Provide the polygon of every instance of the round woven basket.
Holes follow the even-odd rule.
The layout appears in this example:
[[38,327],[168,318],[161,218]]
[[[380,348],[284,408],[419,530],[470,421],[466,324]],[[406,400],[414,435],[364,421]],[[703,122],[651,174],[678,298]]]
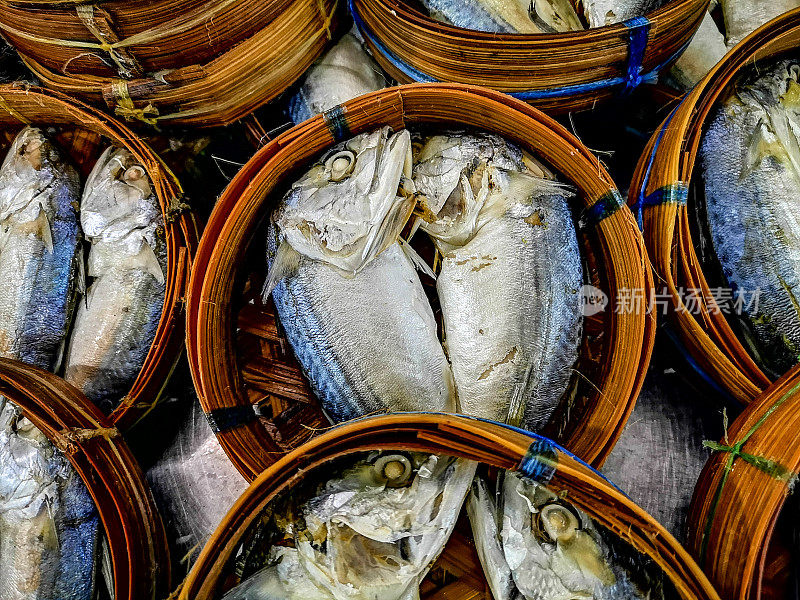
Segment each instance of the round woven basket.
[[79,391],[55,375],[16,361],[0,358],[0,394],[18,406],[22,412],[68,459],[85,484],[97,508],[109,545],[113,566],[115,600],[160,600],[169,591],[170,575],[166,536],[148,486],[136,461],[113,424]]
[[583,31],[553,34],[499,34],[468,30],[437,22],[414,8],[404,0],[350,0],[354,19],[377,61],[391,76],[401,83],[442,81],[464,83],[489,87],[514,95],[546,111],[559,113],[592,108],[595,103],[632,90],[643,82],[656,80],[659,71],[669,66],[685,49],[701,22],[710,1],[706,0],[673,0],[663,7],[647,15],[618,24]]
[[[332,459],[361,451],[378,450],[399,450],[425,452],[462,457],[495,467],[514,471],[539,482],[561,496],[639,551],[653,559],[674,585],[681,598],[689,600],[718,599],[717,594],[700,569],[675,539],[651,517],[594,470],[545,438],[491,422],[450,415],[417,413],[368,418],[335,428],[287,455],[259,476],[239,499],[207,543],[184,585],[180,598],[184,600],[213,600],[220,597],[223,583],[230,573],[230,563],[245,536],[274,497],[307,477],[312,477]],[[451,539],[438,563],[461,563],[461,568],[450,569],[467,581],[472,570],[481,568],[466,546]],[[462,589],[457,597],[477,597],[478,590],[473,587],[471,596]],[[483,581],[483,576],[477,572],[477,581]]]
[[787,588],[795,583],[789,579],[792,569],[797,569],[796,556],[797,540],[786,534],[796,528],[793,509],[786,527],[776,527],[800,468],[800,367],[794,368],[749,405],[728,430],[726,439],[710,446],[716,450],[707,463],[698,480],[688,518],[689,548],[723,597],[735,600],[792,597]]
[[341,26],[343,5],[335,0],[110,0],[95,5],[79,0],[0,0],[0,32],[17,50],[24,61],[46,86],[98,103],[103,102],[119,116],[152,124],[209,126],[229,124],[286,90],[312,63],[336,35]]
[[[200,245],[193,269],[187,312],[187,347],[194,380],[202,404],[226,451],[244,475],[251,479],[311,435],[315,429],[328,426],[285,339],[280,335],[272,305],[264,306],[258,298],[266,272],[262,251],[250,266],[247,248],[264,219],[282,198],[283,188],[338,137],[348,137],[389,124],[395,130],[418,125],[473,128],[497,134],[538,156],[576,188],[573,207],[580,215],[579,241],[583,240],[589,281],[605,292],[613,304],[623,290],[637,291],[644,306],[650,301],[652,290],[651,274],[639,231],[629,210],[622,204],[616,187],[595,156],[555,121],[525,103],[495,91],[452,84],[419,84],[386,89],[357,98],[291,129],[263,147],[229,184],[217,203]],[[630,414],[648,364],[654,337],[654,319],[644,310],[617,311],[610,309],[585,319],[574,401],[558,413],[569,418],[548,433],[584,459],[598,465],[610,450]]]
[[[785,14],[760,28],[729,52],[707,76],[682,101],[651,139],[638,165],[630,188],[629,201],[636,208],[657,279],[666,286],[670,307],[670,320],[686,351],[711,380],[740,402],[750,402],[770,385],[770,380],[757,364],[734,333],[725,316],[716,304],[696,250],[696,242],[692,236],[687,198],[694,182],[696,157],[711,111],[717,100],[730,86],[742,69],[800,46],[800,9]],[[698,296],[700,311],[687,310],[679,289],[701,290]]]
[[104,145],[111,143],[129,150],[146,169],[160,204],[165,221],[165,232],[168,263],[165,277],[166,285],[163,313],[155,337],[140,373],[129,391],[111,415],[111,419],[119,429],[128,428],[151,409],[158,399],[182,352],[184,337],[183,303],[198,234],[194,217],[189,207],[184,202],[181,188],[174,176],[146,144],[123,125],[96,110],[68,98],[60,93],[39,88],[0,85],[0,130],[12,137],[25,125],[56,128],[56,140],[68,153],[84,177],[89,173]]

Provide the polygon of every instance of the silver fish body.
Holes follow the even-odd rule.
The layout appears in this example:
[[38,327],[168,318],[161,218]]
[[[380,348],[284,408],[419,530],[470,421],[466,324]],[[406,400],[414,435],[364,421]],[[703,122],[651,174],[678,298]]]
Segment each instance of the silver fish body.
[[66,336],[76,291],[75,284],[80,265],[80,227],[77,214],[77,205],[80,194],[78,174],[64,159],[56,147],[37,129],[28,127],[22,130],[15,139],[0,169],[0,278],[3,282],[0,292],[0,356],[17,359],[50,370],[55,368],[59,352]]
[[566,503],[541,485],[505,471],[497,495],[491,493],[489,482],[477,477],[468,500],[468,509],[478,552],[485,572],[490,573],[489,582],[495,600],[571,600],[577,598],[612,600],[656,599],[655,590],[643,590],[631,580],[626,569],[587,515]]
[[163,217],[145,170],[127,150],[111,147],[101,156],[87,180],[81,206],[81,223],[90,245],[87,275],[94,280],[79,304],[65,362],[65,379],[80,389],[96,404],[106,412],[113,410],[130,387],[142,367],[156,333],[163,309],[167,265],[166,244]]
[[[441,163],[444,174],[457,172],[462,180],[439,211],[437,220],[421,226],[432,237],[443,258],[436,285],[442,309],[445,344],[452,367],[462,413],[538,429],[546,424],[568,386],[577,357],[582,325],[579,294],[583,276],[577,237],[562,185],[533,175],[528,171],[508,170],[495,167],[492,161],[465,154],[461,159]],[[424,161],[417,164],[417,170],[425,166]],[[560,260],[551,260],[555,252]]]
[[723,57],[727,51],[724,35],[720,31],[711,14],[707,12],[691,42],[685,51],[670,69],[670,81],[680,89],[687,91],[699,82]]
[[734,293],[734,298],[744,313],[745,338],[757,359],[776,373],[782,373],[795,363],[800,352],[800,217],[796,202],[800,189],[800,65],[796,60],[783,60],[761,75],[739,83],[737,92],[717,108],[703,139],[700,156],[705,182],[705,209],[713,250]]
[[386,87],[386,81],[379,67],[369,55],[352,31],[342,37],[325,55],[308,70],[299,89],[290,101],[289,112],[293,123],[299,123],[356,97]]
[[[273,297],[285,333],[327,414],[336,422],[356,418],[374,412],[413,410],[456,411],[456,401],[451,371],[437,335],[436,321],[411,261],[397,239],[415,201],[396,196],[402,174],[410,163],[410,139],[406,131],[389,136],[388,129],[362,135],[330,152],[328,158],[297,183],[274,218],[269,233],[270,271],[267,292],[275,281]],[[346,156],[350,162],[346,173],[336,171],[336,162]]]
[[708,458],[708,451],[702,441],[720,439],[719,426],[713,427],[709,424],[722,422],[721,416],[708,406],[695,400],[697,392],[681,380],[677,374],[668,375],[651,368],[632,414],[620,438],[603,466],[603,474],[617,485],[679,540],[685,539],[685,523],[695,484]]
[[569,0],[421,0],[433,19],[467,29],[497,33],[514,33],[527,34],[575,31],[584,29],[577,14]]
[[789,11],[800,7],[800,0],[721,0],[722,9],[725,25],[727,42],[729,47],[736,45],[751,33],[771,20]]
[[583,0],[585,16],[591,28],[601,27],[622,22],[635,17],[642,16],[666,3],[665,0]]
[[91,600],[95,597],[97,556],[99,545],[99,517],[89,492],[66,458],[24,417],[16,406],[4,399],[0,399],[0,596],[5,600]]
[[147,472],[147,478],[165,522],[171,540],[175,540],[180,556],[189,555],[193,549],[199,551],[241,494],[246,490],[247,483],[229,460],[208,423],[205,415],[195,399],[173,440],[160,459]]
[[[376,452],[320,485],[312,497],[287,513],[276,515],[276,521],[283,524],[283,537],[292,543],[273,546],[269,554],[269,564],[226,594],[224,600],[410,600],[418,598],[420,582],[443,549],[453,529],[476,469],[474,462],[433,455],[380,453]],[[295,502],[301,502],[294,489]]]

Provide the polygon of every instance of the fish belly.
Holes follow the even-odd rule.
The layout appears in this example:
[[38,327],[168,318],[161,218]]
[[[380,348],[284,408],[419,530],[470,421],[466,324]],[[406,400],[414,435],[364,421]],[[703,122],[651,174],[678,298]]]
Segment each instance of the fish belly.
[[726,32],[727,42],[729,47],[737,44],[762,25],[784,13],[794,9],[800,7],[800,0],[721,0]]
[[65,366],[65,379],[80,389],[105,412],[111,412],[133,383],[143,365],[155,335],[163,309],[165,286],[148,273],[138,269],[113,269],[98,277],[87,292],[87,298],[80,301],[68,350]]
[[303,258],[296,272],[277,285],[273,294],[277,310],[288,339],[325,411],[336,422],[357,418],[371,413],[390,411],[455,411],[456,405],[451,371],[438,338],[435,319],[415,269],[396,242],[377,257],[362,271],[352,278],[345,277],[327,265]]
[[[571,377],[581,331],[578,293],[582,279],[580,257],[573,227],[563,198],[556,209],[535,213],[541,220],[534,225],[520,219],[499,218],[484,225],[468,243],[444,256],[437,286],[442,307],[446,348],[451,361],[462,411],[467,414],[538,429],[548,421]],[[557,222],[560,207],[565,218]]]

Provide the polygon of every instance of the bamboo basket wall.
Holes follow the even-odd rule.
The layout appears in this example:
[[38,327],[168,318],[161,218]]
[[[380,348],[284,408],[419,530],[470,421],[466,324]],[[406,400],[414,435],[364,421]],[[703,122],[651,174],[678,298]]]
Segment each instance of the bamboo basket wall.
[[182,351],[184,339],[183,303],[198,235],[194,215],[184,201],[180,184],[147,145],[125,126],[94,109],[70,99],[60,93],[39,88],[0,85],[0,131],[7,135],[9,142],[24,125],[58,128],[56,141],[68,152],[84,178],[90,171],[105,144],[111,143],[129,150],[145,168],[151,180],[165,219],[165,233],[168,259],[164,307],[155,337],[140,373],[129,391],[111,415],[111,419],[118,428],[128,428],[151,409],[157,400]]
[[[770,384],[770,380],[761,370],[736,336],[716,304],[695,249],[686,201],[694,176],[696,157],[709,115],[716,102],[743,69],[759,60],[763,60],[800,47],[800,8],[777,18],[756,31],[729,52],[717,66],[687,95],[650,140],[634,174],[629,201],[640,213],[646,243],[657,279],[665,284],[670,296],[670,318],[686,350],[704,371],[729,394],[741,402],[750,402]],[[687,310],[679,294],[680,288],[702,289],[701,312],[696,316]]]
[[[604,291],[613,302],[624,290],[639,290],[643,305],[651,300],[652,280],[642,240],[630,211],[619,201],[619,192],[595,156],[555,121],[521,101],[491,90],[451,84],[418,84],[382,90],[356,99],[289,130],[262,148],[230,183],[218,201],[203,236],[193,268],[187,311],[187,345],[190,365],[200,400],[229,456],[247,478],[252,479],[286,452],[308,438],[314,430],[328,425],[278,326],[273,307],[261,305],[259,294],[267,271],[262,251],[254,275],[246,264],[248,244],[282,195],[284,186],[315,157],[336,142],[335,131],[347,138],[388,124],[396,130],[414,125],[470,127],[499,134],[542,159],[578,189],[572,206],[587,224],[578,233],[591,248],[586,258],[592,283]],[[567,425],[548,431],[577,455],[599,465],[614,444],[632,410],[648,364],[654,338],[654,319],[643,310],[617,313],[610,309],[585,320],[576,399],[568,411]]]
[[[732,425],[701,473],[688,516],[689,548],[723,597],[733,600],[787,597],[783,586],[791,569],[793,551],[782,547],[775,525],[800,471],[800,368],[798,365],[751,403]],[[767,593],[771,576],[777,578],[780,593]]]
[[643,82],[654,82],[659,71],[665,68],[683,52],[700,24],[709,4],[709,0],[673,0],[663,7],[647,15],[624,23],[576,32],[553,34],[498,34],[468,30],[440,23],[412,7],[406,0],[350,0],[354,19],[377,61],[387,73],[401,83],[445,81],[484,86],[515,95],[548,112],[561,113],[592,108],[598,102],[631,90]]
[[17,50],[26,65],[48,86],[95,103],[104,103],[119,116],[152,124],[208,126],[229,124],[275,97],[300,77],[341,29],[343,6],[338,0],[109,0],[96,5],[79,0],[0,0],[0,32]]
[[[536,480],[567,500],[639,551],[653,559],[673,583],[681,598],[695,600],[715,599],[719,597],[700,569],[675,539],[651,517],[594,470],[545,438],[491,422],[450,415],[417,413],[368,418],[337,427],[300,447],[263,472],[240,497],[207,543],[186,581],[180,596],[181,600],[217,600],[230,570],[230,562],[246,534],[272,499],[280,492],[295,485],[302,479],[314,475],[332,459],[361,451],[388,450],[427,452],[467,458],[495,467],[515,471]],[[449,589],[439,590],[438,598],[480,598],[485,589],[477,557],[471,558],[456,534],[450,541],[438,563],[462,575]]]
[[0,394],[18,406],[22,412],[68,459],[85,484],[97,508],[109,545],[113,566],[115,600],[161,600],[170,588],[170,574],[166,535],[149,488],[135,459],[111,421],[78,390],[53,374],[17,361],[0,358]]

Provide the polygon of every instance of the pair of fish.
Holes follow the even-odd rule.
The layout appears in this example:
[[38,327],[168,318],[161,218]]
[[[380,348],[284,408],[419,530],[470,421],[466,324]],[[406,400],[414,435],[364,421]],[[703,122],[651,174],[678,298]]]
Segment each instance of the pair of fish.
[[[582,281],[580,254],[563,186],[531,158],[496,136],[460,133],[428,136],[413,158],[409,131],[391,132],[385,127],[336,146],[295,185],[274,215],[269,234],[270,271],[267,283],[289,340],[326,412],[335,423],[375,412],[415,410],[458,412],[538,429],[548,421],[571,378],[581,331],[579,291]],[[421,229],[431,236],[443,259],[436,286],[442,309],[446,352],[438,337],[436,321],[415,267],[425,268],[420,258],[398,235],[419,205]],[[554,264],[549,253],[557,250],[563,258]]]
[[775,374],[781,374],[797,362],[800,351],[800,217],[796,202],[800,189],[800,60],[782,59],[768,66],[763,64],[743,76],[730,96],[719,104],[704,135],[699,155],[705,186],[705,218],[714,255],[743,315],[738,322],[744,340],[762,366]]
[[[100,404],[114,384],[107,372],[95,368],[88,377],[79,375],[82,367],[99,365],[97,349],[122,348],[115,356],[102,358],[113,365],[113,377],[126,373],[128,355],[134,352],[143,323],[135,324],[133,331],[118,332],[108,326],[108,314],[132,311],[119,301],[133,278],[129,273],[108,285],[107,275],[125,269],[131,227],[126,227],[127,213],[114,203],[116,196],[105,192],[127,182],[122,164],[130,158],[123,151],[107,150],[90,176],[83,199],[83,226],[94,245],[89,253],[89,274],[97,279],[78,311],[70,344],[66,338],[83,278],[82,236],[78,210],[81,198],[79,177],[52,142],[39,129],[28,127],[18,133],[0,169],[0,278],[5,283],[0,293],[0,355],[54,371],[63,361],[68,379],[81,386]],[[100,555],[96,510],[87,491],[68,463],[10,402],[3,400],[0,428],[0,454],[6,457],[0,463],[0,514],[4,515],[0,535],[0,596],[10,599],[58,598],[88,600],[93,596],[95,557]],[[145,171],[138,165],[134,178],[141,182]],[[105,294],[113,295],[112,302],[102,309]],[[133,228],[140,231],[144,225],[140,217]]]
[[463,28],[494,33],[517,33],[522,34],[555,33],[585,30],[584,21],[592,28],[615,24],[651,11],[664,4],[664,0],[582,0],[582,16],[577,12],[572,0],[422,0],[423,5],[434,19]]
[[[64,377],[108,413],[112,410],[137,375],[155,335],[163,305],[165,287],[166,251],[163,217],[144,168],[126,149],[108,148],[100,158],[88,178],[81,198],[78,175],[39,129],[25,128],[16,138],[0,171],[0,278],[6,283],[0,297],[0,353],[52,371],[63,367]],[[85,271],[82,250],[82,231],[91,245]],[[69,341],[67,336],[76,303],[77,309]],[[87,290],[84,273],[94,280]]]

